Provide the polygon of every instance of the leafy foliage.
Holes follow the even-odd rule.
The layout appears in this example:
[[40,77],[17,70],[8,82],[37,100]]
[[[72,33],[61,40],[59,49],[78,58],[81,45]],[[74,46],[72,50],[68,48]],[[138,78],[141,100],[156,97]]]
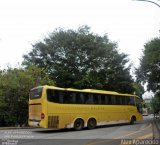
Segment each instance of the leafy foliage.
[[137,68],[137,75],[138,81],[143,83],[147,83],[147,89],[148,91],[152,91],[155,95],[155,97],[152,101],[152,106],[154,110],[160,110],[160,76],[160,39],[158,38],[154,38],[154,39],[146,43],[144,47],[145,47],[144,51],[142,52],[144,53],[141,59],[140,66],[138,70]]
[[143,95],[145,91],[144,92],[144,87],[139,83],[138,82],[134,82],[133,85],[135,90],[135,94],[140,97],[142,98],[142,94]]
[[151,103],[152,111],[153,109],[154,113],[158,113],[160,110],[160,99],[159,95],[157,95],[153,98],[152,98]]
[[137,71],[137,76],[140,82],[146,83],[147,81],[148,85],[147,88],[155,93],[159,92],[160,90],[160,39],[158,38],[156,38],[150,41],[145,45],[144,54],[141,60],[140,67]]
[[68,87],[81,88],[79,89],[85,88],[104,89],[108,90],[112,90],[125,93],[133,93],[134,91],[133,84],[132,86],[133,81],[130,74],[130,67],[128,63],[127,55],[118,52],[116,43],[112,42],[108,39],[107,35],[101,36],[97,34],[90,32],[90,28],[87,26],[83,26],[75,30],[65,30],[60,28],[50,33],[48,37],[44,38],[44,40],[36,43],[33,47],[32,51],[26,55],[24,55],[24,60],[23,64],[27,66],[33,64],[41,68],[45,68],[50,76],[55,82],[56,85],[60,87]]
[[39,68],[35,66],[30,66],[26,69],[19,68],[13,68],[15,69],[10,68],[6,70],[1,70],[0,73],[0,126],[6,126],[19,124],[21,125],[25,123],[27,123],[28,113],[28,100],[29,90],[34,87],[40,85],[48,84],[52,84],[53,86],[53,83],[46,74],[44,69]]

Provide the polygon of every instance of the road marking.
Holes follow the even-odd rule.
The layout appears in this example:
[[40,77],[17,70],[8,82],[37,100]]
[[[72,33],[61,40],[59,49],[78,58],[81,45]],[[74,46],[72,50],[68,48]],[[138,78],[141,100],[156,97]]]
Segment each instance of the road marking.
[[144,139],[153,138],[153,133],[149,133],[151,134],[147,134],[136,139]]
[[107,141],[106,140],[98,141],[94,141],[90,143],[84,144],[87,145],[94,145],[105,142],[107,143],[112,142],[117,139],[119,139],[132,135],[147,129],[151,127],[152,126],[151,122],[149,125],[144,128],[141,129],[137,131],[132,132],[132,133],[121,136],[117,137]]
[[112,139],[110,140],[106,140],[98,141],[94,141],[90,143],[84,144],[85,145],[95,145],[101,143],[105,143],[103,142],[107,143],[115,141]]
[[146,127],[137,131],[131,132],[133,133],[127,134],[119,137],[113,138],[115,139],[119,139],[132,135],[147,129],[151,127],[153,125],[151,123]]

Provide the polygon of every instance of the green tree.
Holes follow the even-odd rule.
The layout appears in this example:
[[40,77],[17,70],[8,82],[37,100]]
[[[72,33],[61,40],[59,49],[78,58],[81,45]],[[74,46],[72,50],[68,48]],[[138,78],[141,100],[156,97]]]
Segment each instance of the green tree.
[[139,83],[138,82],[134,82],[133,85],[135,90],[135,94],[140,97],[142,98],[142,94],[143,95],[145,91],[144,92],[144,87]]
[[127,55],[118,52],[116,43],[109,40],[107,35],[101,36],[97,34],[90,32],[90,28],[87,26],[83,26],[78,28],[78,30],[65,30],[60,28],[50,33],[48,37],[44,38],[44,40],[36,43],[33,47],[32,51],[25,55],[24,56],[24,60],[23,64],[27,66],[31,64],[37,65],[38,67],[45,68],[50,76],[55,82],[56,85],[60,87],[73,87],[82,89],[83,88],[88,88],[101,89],[112,90],[120,92],[129,93],[133,93],[134,89],[132,84],[133,82],[132,78],[130,74],[130,66],[126,64],[128,64],[128,60]]
[[143,55],[140,61],[140,66],[138,70],[137,71],[137,76],[138,80],[144,83],[148,83],[147,88],[149,92],[150,90],[155,93],[156,93],[160,92],[160,40],[159,38],[155,38],[144,45],[145,48],[143,52]]
[[140,66],[137,70],[136,75],[137,73],[137,79],[138,81],[143,83],[143,84],[147,83],[147,89],[148,91],[152,91],[155,95],[155,97],[152,101],[152,108],[155,110],[160,110],[159,103],[160,105],[160,38],[155,38],[145,44],[144,48],[143,55],[140,61]]
[[6,70],[1,70],[0,75],[0,126],[6,126],[18,124],[22,125],[23,124],[27,122],[28,116],[28,102],[29,90],[34,87],[39,85],[52,84],[53,86],[53,83],[46,74],[44,69],[36,67],[37,66],[30,66],[26,69],[19,68],[9,68]]
[[152,98],[151,102],[151,106],[154,113],[158,113],[160,110],[160,96],[158,95],[157,95],[153,98]]

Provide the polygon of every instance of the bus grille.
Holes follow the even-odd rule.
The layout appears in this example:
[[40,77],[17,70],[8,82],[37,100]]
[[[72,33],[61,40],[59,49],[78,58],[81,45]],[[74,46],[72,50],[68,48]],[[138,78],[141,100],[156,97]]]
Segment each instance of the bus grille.
[[48,116],[48,128],[58,128],[59,121],[59,117],[57,116]]

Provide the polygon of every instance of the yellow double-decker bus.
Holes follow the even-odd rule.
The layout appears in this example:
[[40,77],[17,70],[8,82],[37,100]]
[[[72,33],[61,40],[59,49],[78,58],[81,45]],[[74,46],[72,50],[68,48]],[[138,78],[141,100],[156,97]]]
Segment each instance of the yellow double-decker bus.
[[47,128],[55,128],[59,129],[66,128],[73,128],[76,130],[80,130],[86,127],[91,130],[97,126],[102,125],[112,124],[127,123],[133,124],[134,122],[142,120],[142,110],[141,99],[134,95],[125,94],[121,94],[116,92],[100,90],[87,89],[81,90],[69,88],[61,88],[53,86],[49,86],[45,85],[46,86],[41,86],[31,89],[29,96],[29,126]]

